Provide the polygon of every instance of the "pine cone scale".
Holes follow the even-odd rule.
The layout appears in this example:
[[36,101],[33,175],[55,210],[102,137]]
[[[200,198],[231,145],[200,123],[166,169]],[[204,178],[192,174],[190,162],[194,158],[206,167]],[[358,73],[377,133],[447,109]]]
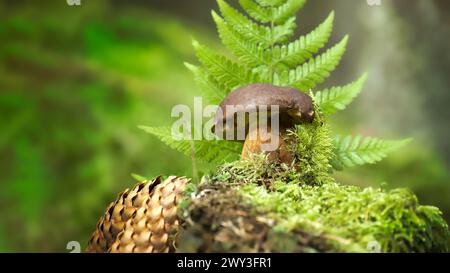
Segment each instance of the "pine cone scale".
[[99,221],[96,229],[86,249],[87,252],[137,252],[141,253],[158,252],[169,252],[174,251],[174,240],[173,236],[179,225],[177,214],[177,206],[186,185],[190,181],[186,178],[172,176],[162,182],[160,177],[155,178],[153,181],[140,183],[130,190],[126,190],[118,195],[117,200],[109,205],[104,215]]

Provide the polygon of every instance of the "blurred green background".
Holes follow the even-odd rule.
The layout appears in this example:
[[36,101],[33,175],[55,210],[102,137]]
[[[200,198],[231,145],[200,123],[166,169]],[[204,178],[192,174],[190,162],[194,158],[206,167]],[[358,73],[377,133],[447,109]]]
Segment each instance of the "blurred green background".
[[[66,252],[66,243],[75,240],[85,245],[99,217],[116,194],[135,183],[129,174],[136,173],[150,177],[160,174],[191,175],[191,164],[189,159],[166,147],[157,140],[138,129],[137,125],[171,125],[170,111],[172,106],[179,103],[192,104],[194,95],[199,95],[189,71],[184,68],[183,61],[196,62],[190,43],[193,37],[216,48],[220,47],[210,15],[210,10],[216,7],[214,0],[81,1],[81,6],[68,6],[65,0],[41,1],[1,1],[0,8],[0,252]],[[424,1],[396,0],[382,0],[382,6],[370,6],[362,0],[314,0],[307,3],[298,16],[299,35],[311,30],[333,10],[337,11],[333,43],[348,32],[351,38],[347,53],[338,69],[323,86],[342,85],[355,79],[365,71],[369,71],[369,78],[363,93],[348,110],[337,115],[332,121],[334,130],[339,133],[358,133],[387,138],[415,137],[414,143],[378,165],[352,169],[335,175],[340,182],[362,186],[409,187],[416,193],[422,203],[439,206],[450,221],[450,131],[448,121],[450,114],[450,2],[445,0]]]

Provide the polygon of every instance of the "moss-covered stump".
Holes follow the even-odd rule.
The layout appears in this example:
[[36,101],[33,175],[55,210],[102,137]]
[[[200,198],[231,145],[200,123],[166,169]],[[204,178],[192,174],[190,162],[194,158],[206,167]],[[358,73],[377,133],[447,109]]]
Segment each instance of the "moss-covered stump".
[[190,213],[189,220],[181,234],[178,251],[185,252],[277,252],[285,251],[308,252],[325,251],[331,247],[323,244],[327,242],[320,236],[302,232],[293,232],[292,234],[276,232],[275,228],[275,221],[267,216],[265,212],[246,202],[240,194],[234,190],[231,184],[215,184],[205,183],[199,187],[198,192],[193,196],[187,209]]
[[239,161],[221,166],[216,173],[205,177],[199,185],[191,185],[180,205],[181,211],[180,217],[185,220],[184,227],[178,243],[178,251],[185,252],[367,252],[375,251],[388,252],[448,252],[450,248],[450,232],[438,208],[420,205],[415,195],[406,189],[385,190],[341,185],[331,180],[320,183],[309,183],[296,169],[273,163],[266,163],[263,157],[256,157],[249,160]]

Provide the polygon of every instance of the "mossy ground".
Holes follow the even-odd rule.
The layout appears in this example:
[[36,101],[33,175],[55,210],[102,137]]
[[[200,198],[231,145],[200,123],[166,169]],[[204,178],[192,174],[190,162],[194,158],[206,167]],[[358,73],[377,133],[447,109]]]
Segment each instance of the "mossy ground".
[[330,248],[322,236],[298,230],[292,233],[280,232],[275,229],[277,223],[264,210],[260,210],[245,200],[243,196],[233,188],[237,185],[221,183],[203,183],[191,197],[188,206],[183,209],[185,222],[183,230],[179,237],[178,247],[177,251],[184,252],[286,252],[290,251],[301,252],[310,252],[325,251]]
[[192,185],[182,205],[182,216],[186,221],[184,230],[179,243],[180,251],[193,251],[220,252],[225,251],[240,252],[244,251],[261,252],[368,252],[372,251],[391,252],[450,252],[450,232],[438,208],[420,205],[415,195],[407,189],[397,189],[389,191],[383,189],[365,188],[341,185],[331,180],[321,183],[306,183],[303,176],[295,168],[275,163],[268,163],[263,156],[256,156],[251,159],[222,165],[214,174],[204,178],[200,186]]

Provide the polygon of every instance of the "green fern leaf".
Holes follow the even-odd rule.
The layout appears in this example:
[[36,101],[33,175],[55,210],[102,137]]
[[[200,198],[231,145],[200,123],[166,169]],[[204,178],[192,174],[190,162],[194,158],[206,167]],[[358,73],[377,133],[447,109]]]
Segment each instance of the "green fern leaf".
[[262,23],[268,23],[272,21],[273,15],[272,13],[273,9],[271,8],[265,8],[260,5],[259,5],[252,0],[240,0],[239,2],[243,9],[253,18],[258,21]]
[[286,20],[287,21],[283,24],[273,27],[273,31],[271,31],[271,41],[269,45],[271,46],[280,43],[284,43],[288,41],[294,34],[294,33],[296,26],[296,17],[294,16]]
[[391,153],[395,151],[409,143],[412,139],[408,139],[397,141],[391,141],[378,139],[370,137],[364,138],[364,139],[360,136],[353,137],[351,136],[344,137],[336,136],[333,142],[334,145],[335,157],[332,162],[332,166],[339,171],[345,167],[353,167],[358,165],[373,164],[380,161],[386,157]]
[[224,20],[218,15],[214,12],[212,12],[213,18],[217,26],[220,37],[225,46],[243,63],[251,67],[256,67],[268,63],[269,61],[265,56],[264,51],[261,47],[257,45],[250,42],[239,34],[230,29]]
[[222,16],[234,31],[238,33],[250,42],[262,47],[267,48],[275,44],[284,42],[290,38],[293,34],[296,26],[294,17],[287,19],[285,23],[274,27],[273,29],[267,26],[259,25],[232,7],[223,0],[217,0]]
[[284,5],[280,6],[274,10],[273,15],[272,22],[275,24],[280,24],[284,23],[287,19],[293,16],[297,13],[297,11],[301,9],[306,2],[306,0],[287,0],[287,1]]
[[272,50],[272,57],[275,63],[282,63],[286,65],[291,68],[293,68],[299,65],[312,58],[314,54],[318,52],[327,42],[331,34],[333,27],[334,16],[334,12],[331,12],[327,19],[314,30],[310,33],[306,35],[301,37],[295,41],[287,45],[275,46]]
[[259,5],[252,0],[239,0],[240,4],[245,11],[253,18],[258,21],[262,23],[270,23],[275,25],[284,24],[288,18],[294,17],[297,11],[305,4],[306,0],[287,0],[283,5],[275,7],[263,7]]
[[233,89],[239,86],[253,82],[257,82],[256,75],[252,74],[249,70],[242,66],[230,60],[224,56],[217,54],[211,50],[195,41],[194,40],[193,45],[199,59],[206,68],[208,72],[216,81],[221,83],[229,90]]
[[339,110],[344,110],[357,96],[361,91],[367,79],[367,73],[354,82],[342,87],[334,87],[321,91],[316,92],[314,96],[316,102],[326,116],[334,113]]
[[286,3],[287,0],[256,0],[256,2],[260,5],[264,7],[278,7]]
[[219,83],[202,68],[185,62],[185,66],[194,74],[194,78],[197,85],[202,90],[203,96],[210,104],[218,105],[228,93],[229,89]]
[[192,142],[194,143],[195,157],[205,162],[219,164],[229,161],[233,161],[239,159],[243,144],[239,142],[228,141],[224,140],[215,140],[211,141],[203,140],[175,140],[172,136],[171,127],[155,127],[139,126],[139,128],[155,136],[168,146],[182,153],[187,156],[192,156]]
[[258,75],[259,81],[258,83],[268,83],[268,84],[272,83],[271,72],[271,71],[268,66],[260,66],[253,69],[252,70],[253,74],[254,74]]
[[305,64],[297,68],[292,70],[274,74],[274,84],[279,85],[290,86],[306,91],[314,87],[325,80],[336,67],[339,63],[345,51],[348,40],[348,36],[345,36],[344,39],[332,48]]
[[233,29],[235,31],[244,37],[249,41],[255,44],[264,46],[265,47],[269,47],[271,44],[271,30],[267,27],[261,26],[255,23],[247,17],[229,5],[229,4],[222,0],[217,0],[222,16],[225,20]]

